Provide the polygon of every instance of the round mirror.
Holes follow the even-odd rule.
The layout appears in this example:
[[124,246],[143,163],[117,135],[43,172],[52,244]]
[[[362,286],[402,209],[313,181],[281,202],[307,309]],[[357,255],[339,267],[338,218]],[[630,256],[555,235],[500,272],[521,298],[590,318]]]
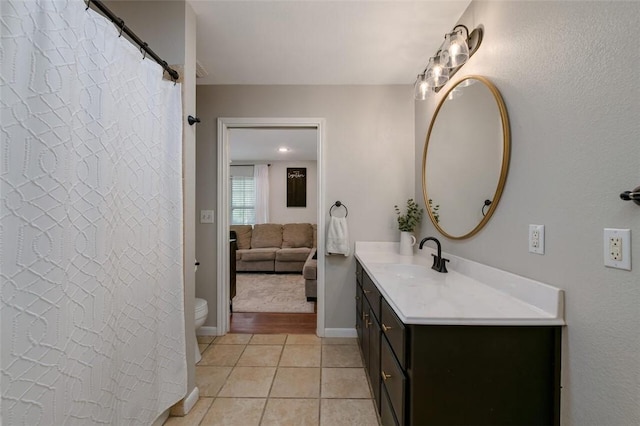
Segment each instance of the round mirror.
[[489,80],[479,76],[467,76],[445,93],[434,113],[427,136],[423,157],[423,194],[428,213],[437,230],[447,237],[453,239],[467,238],[478,232],[486,223],[494,212],[500,198],[507,175],[510,147],[510,135],[507,111],[499,91]]

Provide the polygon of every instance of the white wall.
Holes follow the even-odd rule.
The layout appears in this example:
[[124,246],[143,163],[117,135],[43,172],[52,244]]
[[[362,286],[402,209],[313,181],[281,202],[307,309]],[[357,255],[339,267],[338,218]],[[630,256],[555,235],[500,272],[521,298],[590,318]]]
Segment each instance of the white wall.
[[[404,204],[414,193],[414,143],[413,130],[414,124],[412,88],[408,86],[201,86],[197,87],[198,113],[203,122],[198,125],[197,168],[197,210],[216,208],[217,117],[321,117],[326,119],[325,164],[325,181],[326,211],[337,200],[344,202],[349,209],[350,240],[399,240],[399,233],[395,224],[394,204]],[[326,272],[326,304],[325,315],[327,328],[355,328],[355,262],[353,256],[347,257],[324,257]],[[196,254],[202,265],[198,272],[196,288],[197,295],[208,300],[210,309],[207,325],[216,326],[216,225],[197,225]]]
[[[472,239],[460,241],[444,240],[442,250],[562,288],[566,291],[566,318],[568,326],[563,330],[562,385],[562,425],[640,425],[640,215],[640,206],[619,200],[619,193],[640,185],[640,88],[638,80],[640,53],[637,42],[630,34],[640,21],[640,2],[534,2],[474,1],[460,21],[468,26],[484,25],[485,38],[478,52],[454,79],[469,74],[485,75],[496,84],[506,103],[512,128],[512,155],[505,190],[495,213],[485,228]],[[632,272],[603,267],[603,227],[631,228],[635,236],[632,240]],[[421,162],[424,139],[436,101],[416,103],[416,198],[421,199]],[[543,256],[527,253],[527,228],[528,224],[545,224],[545,252]],[[426,218],[422,227],[424,235],[438,235]]]
[[[317,223],[317,203],[318,199],[317,188],[317,162],[313,161],[300,161],[294,162],[272,161],[269,170],[270,192],[270,205],[269,210],[270,218],[270,222],[283,224],[290,223]],[[307,203],[306,207],[287,207],[287,188],[286,169],[289,167],[305,167],[307,170]]]

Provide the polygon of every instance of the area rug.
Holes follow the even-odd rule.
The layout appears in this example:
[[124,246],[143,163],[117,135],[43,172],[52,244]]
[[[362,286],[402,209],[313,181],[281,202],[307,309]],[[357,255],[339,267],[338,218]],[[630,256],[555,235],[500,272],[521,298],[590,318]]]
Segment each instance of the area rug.
[[271,274],[249,273],[237,273],[236,278],[236,295],[233,299],[233,312],[271,312],[294,313],[314,313],[314,302],[306,302],[304,277],[300,274]]

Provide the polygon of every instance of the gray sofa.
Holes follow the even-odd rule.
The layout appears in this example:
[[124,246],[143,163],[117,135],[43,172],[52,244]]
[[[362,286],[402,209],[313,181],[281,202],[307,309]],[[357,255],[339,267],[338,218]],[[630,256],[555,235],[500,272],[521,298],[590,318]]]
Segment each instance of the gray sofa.
[[302,273],[305,263],[314,249],[317,245],[317,230],[315,224],[305,223],[292,223],[283,225],[279,224],[233,225],[229,228],[237,233],[236,272],[293,272]]
[[317,250],[318,249],[314,248],[309,255],[303,267],[303,276],[305,279],[305,294],[308,301],[317,300],[317,261],[316,256]]

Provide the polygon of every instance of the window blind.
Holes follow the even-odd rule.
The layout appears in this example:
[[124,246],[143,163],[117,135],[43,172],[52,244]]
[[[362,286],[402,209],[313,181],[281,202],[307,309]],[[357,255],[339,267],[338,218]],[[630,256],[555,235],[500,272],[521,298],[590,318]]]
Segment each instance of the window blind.
[[255,224],[255,203],[256,195],[255,180],[253,177],[243,176],[231,176],[231,224],[237,225],[242,224]]

